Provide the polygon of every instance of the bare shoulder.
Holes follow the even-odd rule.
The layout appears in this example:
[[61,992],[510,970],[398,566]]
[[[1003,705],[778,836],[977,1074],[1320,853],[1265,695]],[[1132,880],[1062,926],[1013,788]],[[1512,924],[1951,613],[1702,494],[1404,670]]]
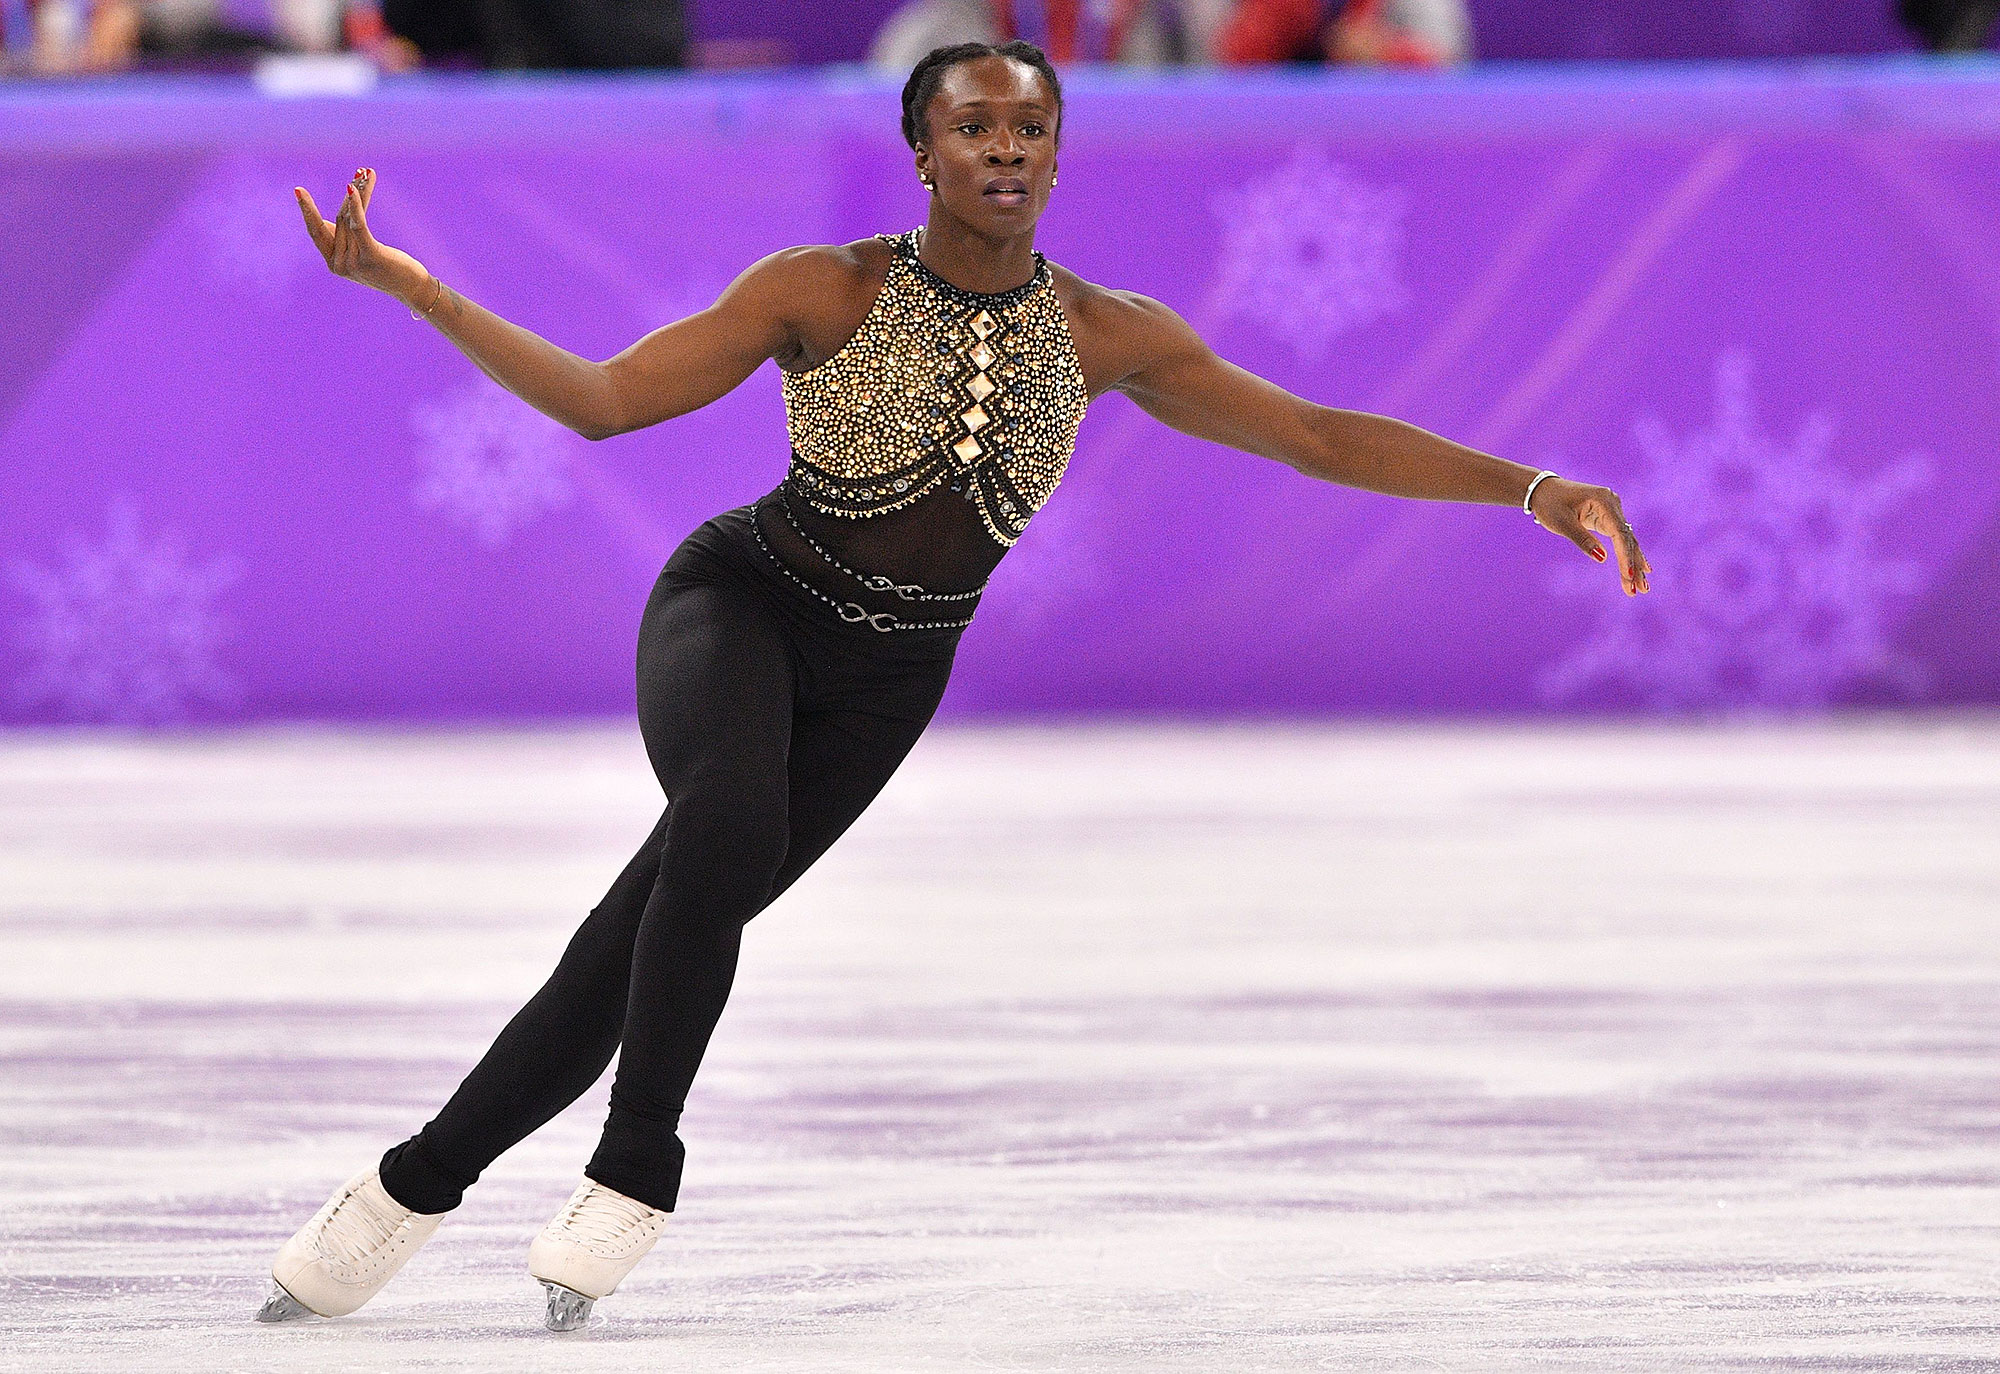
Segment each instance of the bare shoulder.
[[1148,330],[1160,327],[1179,317],[1161,301],[1134,291],[1107,287],[1086,280],[1067,268],[1051,264],[1057,292],[1074,330],[1120,334],[1133,330]]
[[1143,293],[1093,284],[1066,268],[1052,265],[1059,300],[1063,306],[1091,396],[1114,388],[1158,359],[1202,344],[1187,324],[1170,306]]
[[769,254],[750,265],[731,286],[732,293],[740,287],[750,293],[805,308],[873,286],[878,287],[886,277],[891,249],[876,239],[867,239],[844,244],[817,244],[788,247]]
[[755,262],[731,285],[717,305],[739,298],[741,307],[783,322],[789,342],[773,354],[780,367],[793,371],[812,367],[830,357],[857,330],[886,279],[892,254],[890,245],[872,237],[843,244],[802,245],[779,250]]

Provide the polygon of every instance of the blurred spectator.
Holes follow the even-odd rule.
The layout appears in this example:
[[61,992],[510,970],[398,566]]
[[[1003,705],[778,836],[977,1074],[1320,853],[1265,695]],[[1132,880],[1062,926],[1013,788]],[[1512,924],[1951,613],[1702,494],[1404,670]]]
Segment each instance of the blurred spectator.
[[1103,60],[1132,65],[1153,65],[1170,62],[1248,64],[1302,60],[1423,67],[1453,66],[1471,59],[1471,27],[1464,0],[1050,0],[1031,9],[1043,17],[1042,32],[1022,23],[1013,0],[908,0],[881,28],[871,48],[870,61],[887,70],[907,71],[931,48],[966,41],[997,43],[1021,36],[1039,43],[1054,61]]
[[[997,43],[1021,37],[1037,43],[1056,63],[1093,60],[1140,66],[1212,61],[1215,37],[1229,13],[1233,0],[1046,0],[1045,4],[1017,7],[1009,0],[909,0],[884,23],[871,46],[869,62],[886,70],[906,73],[932,48],[970,41]],[[1040,25],[1028,22],[1021,9],[1042,17]]]
[[328,52],[350,47],[365,53],[393,71],[415,64],[415,50],[386,31],[374,6],[335,0],[271,0],[269,33],[228,24],[221,0],[25,0],[32,33],[28,64],[31,71],[44,74],[109,72],[127,69],[143,58],[173,59],[275,51]]
[[1351,64],[1434,68],[1462,64],[1472,57],[1471,23],[1463,0],[1344,0],[1239,0],[1216,41],[1216,60],[1234,65],[1318,59]]
[[30,59],[31,69],[44,73],[117,71],[130,66],[142,54],[188,55],[232,51],[252,51],[273,46],[264,36],[230,27],[222,21],[218,0],[27,0],[34,36]]
[[687,64],[688,34],[681,0],[385,0],[383,15],[389,29],[411,42],[427,62],[458,60],[485,67],[509,69],[536,68],[616,69],[681,67]]
[[270,32],[230,26],[221,0],[25,0],[33,32],[29,69],[42,73],[118,71],[146,58],[182,59],[234,53],[359,51],[390,71],[403,71],[427,61],[495,68],[659,68],[685,65],[688,39],[681,0],[387,0],[378,9],[378,0],[270,0]]
[[1927,48],[1935,52],[1965,52],[1983,50],[1990,41],[2000,9],[2000,0],[1898,0],[1897,13],[1903,24],[1914,32]]

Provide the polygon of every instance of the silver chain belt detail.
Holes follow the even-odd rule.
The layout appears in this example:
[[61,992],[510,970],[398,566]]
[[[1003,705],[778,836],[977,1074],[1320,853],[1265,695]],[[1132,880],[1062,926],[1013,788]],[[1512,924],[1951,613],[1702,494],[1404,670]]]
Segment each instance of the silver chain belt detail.
[[770,547],[762,534],[754,509],[750,519],[753,534],[762,549],[780,571],[808,593],[833,608],[840,619],[847,623],[865,622],[876,631],[914,630],[962,628],[971,624],[971,617],[954,621],[905,621],[886,611],[871,613],[858,603],[838,601],[797,576]]

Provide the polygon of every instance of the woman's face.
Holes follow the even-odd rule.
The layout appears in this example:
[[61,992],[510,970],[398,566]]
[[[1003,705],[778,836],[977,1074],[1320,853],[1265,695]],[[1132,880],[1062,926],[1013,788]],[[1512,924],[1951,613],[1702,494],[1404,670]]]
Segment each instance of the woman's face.
[[948,67],[926,113],[930,137],[917,145],[917,171],[934,182],[933,193],[958,220],[999,237],[1031,228],[1046,206],[1056,167],[1055,134],[1058,114],[1040,75],[1033,67],[1009,58],[989,56]]

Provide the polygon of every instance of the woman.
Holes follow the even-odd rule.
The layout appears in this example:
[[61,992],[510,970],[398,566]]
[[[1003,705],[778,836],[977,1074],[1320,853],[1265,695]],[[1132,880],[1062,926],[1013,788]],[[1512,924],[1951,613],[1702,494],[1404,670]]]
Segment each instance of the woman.
[[333,272],[397,296],[515,394],[588,437],[605,438],[685,414],[722,396],[769,358],[782,368],[792,462],[776,491],[701,525],[668,559],[642,617],[637,678],[641,732],[669,803],[653,833],[578,931],[556,969],[430,1124],[345,1185],[280,1252],[263,1318],[352,1312],[386,1282],[493,1159],[576,1099],[620,1052],[604,1135],[572,1198],[530,1246],[529,1270],[547,1286],[551,1328],[576,1327],[654,1243],[675,1204],[684,1154],[675,1126],[734,977],[742,927],[822,854],[879,791],[931,718],[987,577],[1062,476],[1088,399],[1114,387],[1182,431],[1286,462],[1307,475],[1406,497],[1515,504],[1601,562],[1610,539],[1627,595],[1646,590],[1648,568],[1615,494],[1463,448],[1397,420],[1316,406],[1218,358],[1172,310],[1146,297],[1091,285],[1032,250],[1035,225],[1055,184],[1063,95],[1041,50],[1017,43],[939,48],[917,64],[903,92],[903,130],[930,198],[927,224],[906,234],[777,252],[748,268],[709,309],[655,331],[603,364],[584,360],[480,308],[368,233],[373,173],[358,171],[332,224],[297,190],[307,225]]

